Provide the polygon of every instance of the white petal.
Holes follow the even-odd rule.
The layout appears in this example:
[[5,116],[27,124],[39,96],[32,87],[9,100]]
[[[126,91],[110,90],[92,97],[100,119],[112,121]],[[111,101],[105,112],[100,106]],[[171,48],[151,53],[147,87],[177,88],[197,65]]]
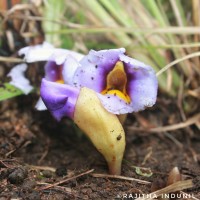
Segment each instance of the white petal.
[[65,84],[70,84],[71,86],[73,82],[73,78],[76,70],[80,65],[78,61],[73,57],[71,56],[67,56],[66,59],[65,63],[64,61],[63,69],[62,73]]
[[133,109],[131,105],[126,103],[125,101],[121,99],[116,96],[107,94],[108,95],[103,95],[99,93],[97,93],[97,95],[102,104],[107,111],[117,115],[131,113],[133,112]]
[[18,54],[21,56],[21,55],[25,55],[24,60],[29,63],[34,62],[40,61],[44,61],[48,60],[48,59],[52,54],[54,51],[54,47],[50,44],[46,42],[43,43],[43,44],[32,46],[25,47],[19,50]]
[[40,97],[35,106],[36,109],[40,111],[47,110],[47,109],[42,99],[40,98],[42,97]]
[[72,57],[78,61],[80,61],[84,56],[83,54],[77,53],[77,52],[65,49],[55,48],[52,53],[48,59],[49,60],[55,61],[57,65],[59,65],[63,64],[66,59],[68,59],[68,57]]
[[9,83],[16,87],[20,89],[26,94],[30,93],[33,88],[34,87],[30,85],[30,81],[24,76],[24,72],[25,72],[28,66],[26,66],[28,65],[23,63],[23,64],[16,65],[9,73],[7,76],[11,77],[11,82]]
[[123,54],[121,54],[120,56],[119,54],[119,59],[124,62],[127,63],[129,63],[134,66],[135,69],[140,68],[142,68],[151,70],[153,69],[149,66],[140,61],[135,59]]
[[46,42],[43,43],[38,45],[25,47],[19,50],[18,54],[21,56],[24,55],[24,60],[29,63],[34,62],[42,61],[46,61],[53,57],[55,61],[58,65],[63,63],[65,59],[66,55],[70,55],[77,59],[78,61],[82,59],[84,55],[76,52],[74,51],[64,49],[54,48],[53,45],[50,44]]

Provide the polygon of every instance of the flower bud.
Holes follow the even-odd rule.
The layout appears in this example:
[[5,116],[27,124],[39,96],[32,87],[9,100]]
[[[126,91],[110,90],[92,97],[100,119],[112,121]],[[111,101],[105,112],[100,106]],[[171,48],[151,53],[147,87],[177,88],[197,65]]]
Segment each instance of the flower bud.
[[122,126],[117,116],[113,114],[108,112],[102,105],[99,99],[94,91],[87,88],[81,88],[79,96],[76,105],[74,115],[74,121],[85,133],[90,139],[99,152],[103,155],[106,160],[108,164],[110,174],[119,175],[121,172],[121,165],[125,148],[125,134]]

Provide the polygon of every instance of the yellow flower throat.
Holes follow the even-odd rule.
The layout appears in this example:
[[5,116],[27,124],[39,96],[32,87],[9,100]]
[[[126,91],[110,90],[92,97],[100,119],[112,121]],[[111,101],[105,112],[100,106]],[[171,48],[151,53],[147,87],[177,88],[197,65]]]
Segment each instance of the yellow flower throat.
[[111,70],[107,76],[106,83],[106,89],[105,89],[100,93],[104,94],[108,94],[115,95],[124,100],[125,102],[130,103],[131,100],[129,96],[126,91],[127,80],[127,76],[125,71],[124,68],[123,62],[119,61],[115,64],[115,65],[112,71]]

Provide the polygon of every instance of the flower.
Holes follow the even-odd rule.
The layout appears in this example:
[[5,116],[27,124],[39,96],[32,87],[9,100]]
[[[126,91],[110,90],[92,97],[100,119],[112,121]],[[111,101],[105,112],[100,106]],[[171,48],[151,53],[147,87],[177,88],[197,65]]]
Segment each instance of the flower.
[[83,58],[80,62],[80,67],[78,67],[75,73],[73,81],[73,85],[78,88],[85,87],[92,89],[98,93],[98,96],[102,103],[105,108],[110,112],[116,114],[122,114],[134,112],[145,109],[146,107],[150,107],[154,105],[156,101],[157,96],[158,82],[154,70],[149,66],[135,59],[131,58],[125,54],[125,48],[121,48],[119,49],[114,49],[97,51],[91,50],[88,55]]
[[[45,66],[45,78],[42,82],[41,87],[41,97],[46,100],[48,106],[48,110],[50,110],[53,116],[59,121],[62,117],[67,116],[71,118],[73,117],[73,114],[74,108],[71,107],[76,105],[70,105],[71,110],[68,106],[64,106],[70,102],[65,99],[70,99],[70,98],[69,94],[72,95],[71,91],[73,91],[73,86],[70,86],[72,83],[75,71],[76,71],[79,66],[78,62],[75,58],[70,55],[66,54],[63,55],[63,51],[57,51],[52,54]],[[37,110],[45,110],[47,109],[42,99],[40,98],[35,106]],[[55,109],[55,103],[52,104],[52,102],[57,102],[59,108],[60,108],[59,110]],[[57,98],[59,95],[63,96],[65,100]],[[51,98],[47,98],[52,94]],[[76,94],[77,93],[76,89],[74,89]],[[53,90],[49,90],[50,87]],[[69,112],[66,110],[67,109],[69,109]],[[67,88],[64,90],[65,86]],[[55,97],[57,99],[54,99],[54,95]],[[58,114],[60,110],[60,115]],[[65,91],[63,94],[63,90]],[[61,94],[58,92],[62,92]],[[67,91],[69,90],[69,93]]]
[[[79,64],[77,60],[70,54],[66,54],[66,52],[62,50],[57,49],[50,57],[44,68],[45,72],[45,79],[49,81],[59,83],[72,84],[72,79],[77,68],[78,68]],[[36,109],[42,111],[42,110],[46,110],[46,107],[41,98],[40,98],[36,104]]]
[[[154,104],[156,100],[158,84],[154,71],[151,67],[137,60],[131,58],[125,55],[125,48],[116,49],[97,51],[92,50],[78,63],[68,59],[69,62],[64,64],[56,76],[47,76],[42,80],[41,87],[41,96],[48,109],[58,121],[64,117],[70,117],[89,138],[97,149],[104,157],[108,164],[110,174],[121,174],[121,167],[125,146],[125,133],[117,115],[119,115],[141,110]],[[49,61],[49,69],[47,75],[51,71],[55,72],[58,68],[53,68],[53,64]],[[73,66],[73,70],[70,74],[70,66]]]
[[[84,55],[71,50],[54,48],[54,46],[47,42],[38,45],[25,47],[19,50],[18,54],[21,56],[24,55],[24,61],[28,63],[36,62],[41,61],[48,61],[46,65],[45,66],[45,78],[50,81],[55,81],[59,82],[59,81],[67,83],[68,83],[72,82],[71,77],[73,77],[73,74],[78,66],[78,62]],[[28,67],[27,64],[22,64],[14,66],[10,73],[7,75],[11,77],[11,84],[20,89],[26,94],[30,93],[33,88],[30,84],[29,80],[24,76],[24,73]],[[41,98],[40,97],[38,101],[36,104],[36,109],[41,111],[47,109]],[[67,74],[64,81],[63,78],[62,73],[63,73]],[[65,66],[70,66],[70,68],[68,67],[66,68]]]
[[[124,54],[126,49],[121,48],[119,49],[115,49],[96,51],[92,50],[82,59],[78,62],[70,56],[62,65],[63,66],[59,68],[55,60],[50,59],[46,65],[46,80],[68,84],[76,88],[80,89],[83,87],[89,88],[95,91],[105,109],[114,114],[119,115],[138,111],[154,105],[156,101],[158,85],[157,79],[153,68],[135,59],[131,58]],[[46,86],[49,82],[45,82]],[[46,91],[48,94],[48,90],[45,90]]]
[[76,55],[69,54],[65,50],[49,48],[39,49],[39,55],[37,49],[27,49],[20,51],[25,53],[25,59],[29,62],[39,60],[48,59],[45,69],[45,77],[42,81],[40,90],[42,100],[37,104],[38,109],[46,106],[56,120],[60,120],[64,117],[70,117],[90,139],[99,152],[103,155],[107,162],[111,174],[120,174],[122,161],[125,147],[125,133],[117,115],[125,114],[142,110],[154,104],[156,100],[158,84],[154,70],[149,66],[126,55],[124,48],[97,51],[91,50],[88,55],[80,57]]

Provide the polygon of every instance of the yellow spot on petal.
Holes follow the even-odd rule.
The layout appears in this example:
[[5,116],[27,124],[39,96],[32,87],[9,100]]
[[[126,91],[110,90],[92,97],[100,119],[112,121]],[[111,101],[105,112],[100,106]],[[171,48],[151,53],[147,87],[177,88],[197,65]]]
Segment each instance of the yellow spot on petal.
[[60,79],[61,80],[57,80],[56,83],[64,84],[64,80]]
[[104,94],[108,94],[117,96],[123,100],[128,103],[130,103],[131,100],[126,91],[127,80],[127,76],[125,71],[124,68],[123,62],[119,61],[118,61],[114,67],[112,71],[111,70],[107,76],[106,83],[106,89],[105,89],[100,93]]

